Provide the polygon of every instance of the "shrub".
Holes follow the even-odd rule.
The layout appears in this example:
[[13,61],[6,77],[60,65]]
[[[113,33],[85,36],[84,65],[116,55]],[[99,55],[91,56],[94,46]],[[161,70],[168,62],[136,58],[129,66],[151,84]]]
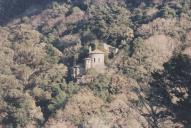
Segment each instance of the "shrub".
[[47,54],[46,61],[48,61],[48,63],[50,63],[55,64],[59,62],[60,58],[59,51],[56,50],[58,49],[55,49],[51,44],[47,44],[49,45],[46,45],[46,50]]
[[63,108],[63,107],[65,104],[67,100],[67,96],[65,92],[61,89],[59,85],[53,85],[51,89],[52,95],[51,93],[52,97],[49,104],[48,103],[48,108],[51,113],[55,112],[55,110],[62,108]]
[[90,86],[91,90],[93,91],[95,95],[100,97],[101,98],[105,101],[110,101],[111,99],[111,95],[109,91],[109,78],[108,78],[103,75],[98,75],[91,85]]
[[171,18],[176,17],[176,11],[173,9],[167,6],[165,7],[162,9],[161,8],[161,12],[160,12],[162,16],[166,17],[167,18]]

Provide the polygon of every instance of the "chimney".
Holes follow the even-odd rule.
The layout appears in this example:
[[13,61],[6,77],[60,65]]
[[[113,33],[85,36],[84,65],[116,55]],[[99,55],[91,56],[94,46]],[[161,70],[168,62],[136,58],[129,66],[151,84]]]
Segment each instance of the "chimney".
[[89,48],[89,54],[92,50],[92,49],[90,45]]

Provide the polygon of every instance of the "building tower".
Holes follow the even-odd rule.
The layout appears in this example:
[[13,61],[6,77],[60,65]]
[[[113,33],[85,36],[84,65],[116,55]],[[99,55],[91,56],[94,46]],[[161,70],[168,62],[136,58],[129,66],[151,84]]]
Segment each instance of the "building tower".
[[85,58],[85,71],[88,71],[86,70],[91,69],[92,65],[92,61],[91,58]]
[[106,67],[105,68],[105,63],[104,59],[105,53],[97,49],[96,49],[92,51],[90,47],[89,52],[89,57],[87,58],[85,58],[85,64],[84,62],[85,71],[87,71],[89,69],[93,69],[98,72],[104,72]]
[[75,78],[79,76],[80,74],[80,66],[76,65],[73,67],[73,72],[72,70],[73,73],[72,74],[73,78]]
[[92,61],[91,66],[91,68],[94,68],[99,70],[104,68],[105,67],[104,56],[105,56],[104,52],[101,51],[97,49],[89,53],[89,57],[90,57]]

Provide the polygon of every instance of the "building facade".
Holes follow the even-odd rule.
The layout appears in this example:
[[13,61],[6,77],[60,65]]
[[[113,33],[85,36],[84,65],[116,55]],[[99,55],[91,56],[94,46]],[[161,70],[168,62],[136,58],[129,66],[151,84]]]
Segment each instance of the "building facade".
[[83,77],[84,78],[85,78],[86,72],[91,69],[95,70],[98,73],[104,73],[106,67],[105,64],[105,53],[103,51],[96,49],[92,51],[90,47],[89,52],[89,54],[87,58],[84,59],[84,64],[78,65],[73,66],[72,75],[73,79],[77,81],[81,81]]
[[101,50],[95,49],[97,50],[91,51],[89,53],[89,57],[87,58],[85,58],[85,67],[86,71],[89,69],[93,69],[97,71],[100,71],[100,69],[104,69],[105,67],[104,56],[105,56],[104,52],[101,51]]

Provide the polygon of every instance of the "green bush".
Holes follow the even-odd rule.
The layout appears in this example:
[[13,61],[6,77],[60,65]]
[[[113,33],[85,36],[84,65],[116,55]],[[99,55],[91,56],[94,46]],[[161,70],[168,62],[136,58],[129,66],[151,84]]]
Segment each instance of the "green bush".
[[174,17],[176,17],[176,11],[175,10],[168,7],[167,7],[163,9],[162,12],[164,16],[169,18]]
[[65,104],[67,100],[67,94],[61,89],[59,85],[53,85],[52,89],[51,87],[52,97],[50,101],[50,104],[48,106],[49,111],[52,113],[56,111],[58,109],[63,108],[63,107]]
[[61,57],[57,54],[59,53],[55,51],[57,50],[50,44],[48,44],[47,46],[46,44],[46,48],[47,56],[46,60],[48,63],[57,64],[59,62],[60,58]]
[[98,75],[91,85],[90,86],[91,90],[93,91],[95,95],[100,97],[101,98],[105,101],[110,101],[111,99],[111,95],[109,91],[109,78],[105,77],[107,76],[102,75]]

